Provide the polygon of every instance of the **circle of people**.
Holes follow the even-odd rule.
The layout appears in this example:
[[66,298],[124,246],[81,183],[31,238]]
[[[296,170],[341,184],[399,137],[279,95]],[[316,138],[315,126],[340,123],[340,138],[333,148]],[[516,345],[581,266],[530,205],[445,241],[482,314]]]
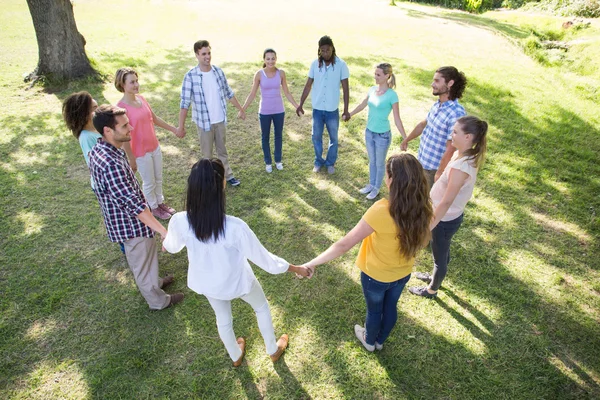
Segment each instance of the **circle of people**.
[[[183,301],[183,293],[166,294],[164,290],[174,279],[172,275],[159,278],[158,257],[154,232],[161,234],[165,251],[176,253],[186,247],[189,263],[187,283],[191,290],[206,297],[215,313],[218,333],[234,365],[241,366],[245,353],[245,338],[235,338],[230,301],[239,297],[253,308],[269,356],[275,363],[286,349],[289,339],[285,333],[276,339],[268,302],[248,260],[273,275],[289,271],[300,277],[312,277],[316,268],[344,254],[360,242],[356,265],[361,271],[361,282],[366,304],[365,324],[354,326],[355,335],[367,351],[381,350],[397,320],[397,302],[410,277],[417,253],[430,242],[433,259],[432,273],[417,272],[416,277],[428,285],[408,288],[413,295],[435,299],[447,272],[452,238],[462,224],[464,208],[472,195],[477,173],[483,162],[486,149],[487,122],[467,115],[459,102],[467,83],[465,75],[454,67],[442,67],[435,71],[431,85],[433,95],[439,97],[425,118],[407,135],[401,121],[392,65],[385,63],[377,64],[374,74],[375,85],[370,88],[361,103],[349,112],[349,70],[345,62],[337,56],[332,39],[326,35],[318,41],[318,58],[311,64],[299,104],[295,101],[287,85],[285,72],[278,68],[276,50],[266,49],[263,54],[264,66],[255,73],[251,90],[244,104],[240,105],[228,83],[223,70],[211,63],[211,47],[207,40],[197,41],[192,48],[199,64],[185,74],[182,86],[178,128],[156,115],[144,97],[139,94],[138,72],[130,68],[121,68],[116,72],[114,84],[123,96],[116,106],[97,104],[88,92],[71,94],[63,103],[63,115],[67,126],[78,139],[91,175],[91,186],[99,202],[110,241],[120,244],[139,290],[152,310],[160,310]],[[283,170],[282,139],[284,119],[283,92],[300,117],[304,112],[303,106],[310,93],[312,101],[312,138],[315,154],[313,172],[318,174],[324,166],[329,174],[334,174],[338,147],[340,87],[343,93],[343,122],[369,107],[364,140],[369,161],[369,181],[358,191],[370,200],[376,200],[383,182],[389,190],[389,198],[376,201],[366,212],[353,229],[317,257],[302,265],[294,265],[268,251],[245,222],[225,212],[225,185],[240,186],[229,164],[226,147],[227,101],[235,105],[242,120],[260,88],[259,118],[266,173],[273,171],[270,141],[271,124],[274,129],[274,160],[276,170]],[[166,203],[163,193],[162,154],[155,132],[155,125],[172,132],[181,139],[186,135],[185,124],[190,104],[203,158],[193,165],[188,179],[185,211],[177,212]],[[393,136],[388,118],[390,113],[402,138],[401,153],[386,157]],[[409,141],[421,136],[417,158],[406,152]],[[329,137],[329,144],[324,157],[323,134],[326,127]],[[137,170],[142,176],[142,188],[134,176]],[[156,218],[169,221],[167,230]]]

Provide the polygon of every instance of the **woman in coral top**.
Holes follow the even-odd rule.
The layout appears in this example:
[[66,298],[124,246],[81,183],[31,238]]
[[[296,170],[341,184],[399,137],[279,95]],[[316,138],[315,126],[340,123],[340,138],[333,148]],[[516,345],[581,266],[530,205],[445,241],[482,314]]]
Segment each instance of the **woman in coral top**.
[[353,229],[324,252],[304,265],[314,271],[315,267],[332,260],[345,253],[362,240],[356,264],[361,271],[361,281],[367,309],[365,326],[355,325],[354,329],[356,337],[368,351],[381,350],[397,320],[397,303],[404,288],[409,279],[418,251],[426,245],[430,237],[429,227],[433,214],[431,202],[429,198],[427,181],[423,168],[416,158],[408,153],[401,153],[390,157],[387,161],[385,183],[389,190],[389,199],[381,199],[372,205]]
[[131,68],[120,68],[115,75],[115,88],[124,94],[117,105],[127,110],[129,121],[133,128],[131,133],[132,141],[124,145],[124,149],[128,154],[133,171],[139,170],[143,182],[142,190],[154,216],[161,219],[169,219],[176,211],[165,203],[163,193],[162,153],[155,133],[154,124],[175,134],[176,128],[155,115],[147,101],[139,93],[138,73]]

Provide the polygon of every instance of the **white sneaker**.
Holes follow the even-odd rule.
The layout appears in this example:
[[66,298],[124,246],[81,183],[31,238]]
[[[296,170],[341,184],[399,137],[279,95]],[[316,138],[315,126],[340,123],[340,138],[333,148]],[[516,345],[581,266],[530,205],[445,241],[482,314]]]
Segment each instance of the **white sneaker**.
[[366,186],[359,190],[359,193],[362,194],[367,194],[371,192],[373,188],[374,187],[370,184],[367,184]]
[[375,199],[377,197],[379,193],[379,189],[375,188],[373,188],[366,197],[366,199],[371,200]]
[[366,335],[365,328],[364,328],[359,325],[355,325],[354,329],[356,337],[360,341],[367,351],[372,352],[374,351],[375,347],[374,345],[370,345],[366,343],[366,338],[365,340]]
[[272,171],[272,166],[271,164],[267,164],[265,168],[266,170],[266,172],[271,173]]
[[280,161],[279,163],[276,163],[276,166],[277,170],[283,170],[283,165]]
[[381,351],[383,348],[383,344],[380,344],[376,341],[374,345],[376,350]]
[[319,173],[321,168],[320,166],[314,166],[312,171],[314,172],[312,173]]

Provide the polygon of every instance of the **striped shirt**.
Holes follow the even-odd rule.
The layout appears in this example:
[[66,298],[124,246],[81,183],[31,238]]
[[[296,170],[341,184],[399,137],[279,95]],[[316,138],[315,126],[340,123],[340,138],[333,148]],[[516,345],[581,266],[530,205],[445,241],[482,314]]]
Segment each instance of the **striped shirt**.
[[446,101],[442,103],[438,100],[432,107],[429,112],[427,118],[427,124],[421,136],[418,154],[418,159],[425,170],[437,170],[443,155],[445,153],[447,141],[452,140],[452,135],[453,127],[457,119],[467,114],[466,113],[463,106],[459,104],[457,99]]
[[99,139],[97,144],[91,151],[89,155],[90,162],[89,166],[97,198],[99,202],[110,241],[115,242],[124,242],[135,237],[146,237],[150,238],[154,236],[153,231],[141,222],[137,217],[147,206],[143,193],[126,158],[125,151],[118,149],[106,141]]
[[[205,95],[202,88],[202,73],[198,65],[187,72],[184,78],[182,86],[180,108],[183,109],[189,109],[190,103],[193,102],[192,115],[192,120],[201,128],[205,131],[209,131],[211,123]],[[227,83],[227,80],[223,72],[219,67],[211,66],[213,72],[216,78],[219,89],[219,96],[222,109],[225,116],[225,125],[227,122],[227,114],[226,109],[227,101],[234,97],[234,93]]]

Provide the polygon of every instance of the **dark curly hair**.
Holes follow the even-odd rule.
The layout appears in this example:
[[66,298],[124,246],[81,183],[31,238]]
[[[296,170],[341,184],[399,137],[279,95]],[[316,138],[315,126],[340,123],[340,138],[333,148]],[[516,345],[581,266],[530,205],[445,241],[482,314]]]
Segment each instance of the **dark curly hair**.
[[454,83],[449,89],[449,100],[461,99],[467,84],[467,78],[463,72],[458,71],[458,69],[452,66],[445,66],[436,70],[436,72],[442,75],[447,83],[450,81],[454,81]]
[[93,108],[93,99],[89,92],[81,91],[80,92],[74,93],[68,96],[63,102],[62,109],[63,118],[69,130],[71,130],[74,136],[78,139],[82,131],[89,121]]

